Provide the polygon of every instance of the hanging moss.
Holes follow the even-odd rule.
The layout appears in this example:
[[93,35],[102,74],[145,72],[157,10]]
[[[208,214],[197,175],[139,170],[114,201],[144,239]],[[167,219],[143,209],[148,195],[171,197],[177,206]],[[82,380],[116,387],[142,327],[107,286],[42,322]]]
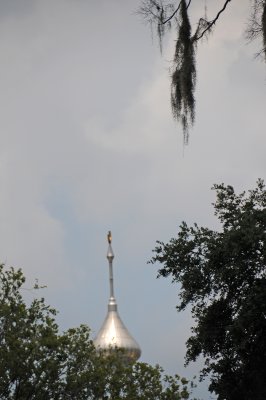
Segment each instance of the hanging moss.
[[[177,23],[175,52],[171,74],[171,105],[174,118],[180,123],[183,129],[184,144],[188,144],[189,134],[190,129],[194,122],[195,118],[195,97],[194,97],[196,81],[196,58],[195,54],[197,45],[203,38],[207,38],[214,29],[218,21],[229,5],[234,2],[231,0],[216,1],[219,6],[217,13],[211,18],[207,18],[207,10],[205,8],[203,17],[199,18],[194,27],[194,34],[191,33],[191,27],[188,13],[193,0],[141,0],[141,5],[138,11],[151,26],[156,25],[160,48],[162,52],[162,39],[168,29],[171,30],[175,22]],[[246,37],[248,41],[252,41],[258,38],[262,39],[263,46],[256,55],[264,54],[266,62],[266,0],[250,0],[251,6],[249,20],[246,29]]]
[[194,95],[196,80],[195,52],[194,43],[191,37],[191,27],[188,15],[186,1],[182,0],[181,3],[179,16],[180,20],[177,35],[176,47],[175,48],[174,62],[171,85],[171,100],[172,110],[174,118],[181,121],[183,129],[184,143],[188,144],[188,135],[189,127],[193,124],[195,115],[195,100]]

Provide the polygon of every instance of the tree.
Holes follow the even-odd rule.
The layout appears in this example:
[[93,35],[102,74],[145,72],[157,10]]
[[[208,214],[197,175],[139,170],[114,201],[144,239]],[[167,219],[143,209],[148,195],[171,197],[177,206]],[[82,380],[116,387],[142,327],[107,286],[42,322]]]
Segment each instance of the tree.
[[180,227],[177,238],[172,238],[168,244],[158,242],[151,263],[162,263],[157,276],[164,277],[172,277],[172,282],[180,284],[178,311],[182,311],[190,305],[195,324],[192,328],[192,335],[187,341],[186,363],[195,361],[201,354],[205,360],[202,376],[210,375],[211,381],[209,389],[217,394],[219,400],[262,400],[266,398],[266,191],[263,181],[259,180],[255,189],[246,193],[236,194],[233,187],[222,184],[213,186],[218,196],[214,205],[215,213],[221,224],[220,232],[196,225],[189,227],[184,221]]
[[[121,399],[132,400],[180,400],[189,398],[188,382],[177,375],[173,376],[164,375],[162,368],[158,366],[153,367],[145,363],[125,364],[122,350],[118,349],[107,354],[96,350],[90,337],[90,330],[85,324],[77,328],[72,328],[63,333],[59,333],[59,328],[55,321],[56,311],[46,304],[43,298],[33,300],[31,304],[27,305],[21,293],[25,282],[25,278],[21,270],[5,269],[4,265],[0,265],[0,400],[99,400],[117,400]],[[40,288],[36,284],[35,289]]]
[[[162,50],[162,40],[166,30],[171,30],[174,25],[176,40],[171,77],[171,102],[173,117],[182,124],[184,140],[184,144],[188,144],[189,132],[189,128],[193,125],[195,118],[195,99],[194,95],[196,83],[196,60],[195,56],[198,43],[204,38],[208,37],[213,30],[217,22],[231,2],[231,0],[218,1],[218,10],[215,16],[208,18],[206,7],[203,11],[203,16],[198,19],[194,33],[192,30],[190,20],[190,11],[193,0],[180,0],[176,1],[164,0],[142,0],[141,4],[138,11],[151,26],[156,26],[161,52]],[[264,54],[266,60],[266,0],[251,0],[251,14],[246,32],[247,39],[251,41],[260,37],[262,42],[262,47],[258,54]]]

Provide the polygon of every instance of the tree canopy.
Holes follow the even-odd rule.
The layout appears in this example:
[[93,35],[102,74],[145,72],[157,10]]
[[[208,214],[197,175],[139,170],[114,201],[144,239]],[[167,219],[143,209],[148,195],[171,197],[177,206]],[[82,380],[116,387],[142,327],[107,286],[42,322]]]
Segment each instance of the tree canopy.
[[[193,0],[180,0],[176,1],[166,0],[142,0],[138,11],[151,26],[155,26],[158,36],[161,51],[162,49],[162,40],[166,31],[171,29],[175,30],[175,50],[173,58],[171,77],[171,103],[173,116],[177,121],[181,123],[183,129],[184,143],[187,144],[189,136],[189,128],[193,125],[195,118],[195,98],[194,96],[196,84],[196,52],[199,42],[204,38],[208,37],[214,29],[217,22],[221,19],[232,0],[216,0],[217,6],[217,11],[215,15],[208,17],[207,7],[203,8],[202,16],[196,22],[194,31],[192,31],[191,21],[191,13],[193,16]],[[261,47],[258,52],[258,54],[264,55],[266,60],[266,0],[250,0],[251,5],[251,9],[246,30],[246,35],[248,42],[258,38],[261,40]],[[241,2],[239,2],[239,7],[242,7]]]
[[183,221],[176,239],[172,238],[168,243],[158,242],[151,263],[162,263],[157,276],[172,278],[172,282],[180,286],[179,296],[180,300],[176,310],[181,311],[190,305],[195,324],[192,328],[192,335],[187,342],[186,362],[195,361],[201,354],[205,360],[202,376],[210,375],[211,382],[209,389],[217,394],[219,400],[249,400],[253,399],[262,400],[266,398],[266,191],[263,181],[259,180],[255,189],[237,195],[232,186],[214,185],[217,197],[214,207],[215,213],[221,224],[221,231],[215,231],[205,227],[200,227],[196,224],[190,227]]
[[[35,298],[28,306],[22,295],[25,279],[21,269],[7,268],[0,264],[0,400],[9,400],[117,400],[121,399],[132,400],[180,400],[189,398],[189,388],[187,380],[176,375],[172,376],[165,375],[163,369],[158,365],[154,367],[143,362],[125,364],[122,350],[118,349],[107,354],[96,350],[91,339],[89,328],[85,325],[69,329],[61,334],[55,320],[56,311],[45,303],[43,298]],[[34,289],[39,289],[37,284]]]

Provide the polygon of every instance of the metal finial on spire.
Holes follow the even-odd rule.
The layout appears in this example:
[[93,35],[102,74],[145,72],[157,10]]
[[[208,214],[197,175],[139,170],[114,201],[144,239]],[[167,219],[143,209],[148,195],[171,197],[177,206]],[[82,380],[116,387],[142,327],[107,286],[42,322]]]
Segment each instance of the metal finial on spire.
[[111,244],[112,240],[112,236],[111,231],[108,231],[107,238],[109,244],[107,254],[107,258],[109,262],[113,260],[114,259],[114,255]]
[[114,295],[114,291],[113,274],[113,265],[112,263],[114,258],[114,254],[112,249],[111,242],[112,238],[111,231],[109,231],[107,237],[109,245],[108,246],[107,257],[109,264],[109,272],[110,292],[110,296],[108,308],[111,310],[116,309],[117,306],[116,303]]
[[127,361],[136,361],[140,356],[141,350],[138,344],[131,335],[123,323],[118,313],[117,308],[117,304],[114,296],[113,273],[113,263],[114,255],[111,244],[112,238],[111,231],[109,231],[107,236],[108,244],[107,258],[109,263],[109,272],[110,292],[110,296],[108,304],[108,312],[104,322],[97,336],[94,341],[94,345],[100,349],[105,350],[109,352],[111,348],[120,348],[125,350],[124,357]]

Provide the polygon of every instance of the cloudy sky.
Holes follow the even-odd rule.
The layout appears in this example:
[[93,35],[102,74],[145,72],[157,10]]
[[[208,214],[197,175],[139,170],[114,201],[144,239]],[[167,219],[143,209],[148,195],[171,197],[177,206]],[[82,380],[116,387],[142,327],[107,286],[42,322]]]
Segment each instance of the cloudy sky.
[[[105,316],[108,297],[108,273],[106,232],[112,229],[115,258],[115,290],[121,317],[142,348],[142,360],[153,364],[158,362],[170,373],[178,372],[188,377],[198,373],[199,364],[184,369],[185,344],[191,322],[189,313],[177,314],[175,308],[179,289],[166,280],[156,280],[156,268],[147,264],[157,239],[166,241],[175,235],[182,220],[217,228],[211,205],[215,195],[210,189],[213,183],[227,182],[239,190],[252,188],[259,177],[264,178],[266,165],[265,148],[265,64],[253,58],[261,43],[246,45],[243,33],[249,11],[249,0],[233,1],[213,35],[198,47],[197,113],[195,126],[191,133],[189,146],[183,149],[181,128],[173,122],[169,102],[169,72],[174,42],[170,35],[166,40],[162,58],[156,41],[151,38],[149,27],[144,25],[135,13],[139,1],[119,0],[0,0],[0,221],[0,251],[2,263],[23,268],[30,286],[35,278],[48,286],[44,294],[48,302],[60,310],[59,322],[62,329],[87,322],[95,336]],[[193,7],[195,16],[209,3],[210,15],[214,15],[220,2],[198,0]],[[204,385],[196,393],[210,399]]]

